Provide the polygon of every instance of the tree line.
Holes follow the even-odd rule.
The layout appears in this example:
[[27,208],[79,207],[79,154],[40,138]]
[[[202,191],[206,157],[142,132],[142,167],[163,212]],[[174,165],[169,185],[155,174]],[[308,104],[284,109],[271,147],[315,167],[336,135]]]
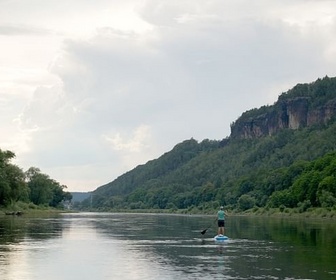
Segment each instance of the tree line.
[[11,159],[15,158],[15,153],[9,150],[4,151],[0,149],[0,206],[7,207],[14,205],[18,202],[21,202],[33,205],[39,206],[62,207],[62,203],[65,201],[70,201],[72,197],[71,193],[65,191],[67,187],[52,179],[46,174],[42,173],[39,168],[33,167],[29,168],[25,173],[20,167],[11,163]]

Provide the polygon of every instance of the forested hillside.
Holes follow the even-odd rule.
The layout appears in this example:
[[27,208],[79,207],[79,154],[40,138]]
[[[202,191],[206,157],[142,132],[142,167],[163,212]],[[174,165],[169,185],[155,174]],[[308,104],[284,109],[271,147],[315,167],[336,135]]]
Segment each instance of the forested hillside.
[[312,207],[331,207],[335,205],[336,196],[336,78],[326,77],[309,84],[298,85],[287,92],[280,95],[278,101],[273,105],[247,111],[232,125],[230,137],[217,141],[207,139],[200,142],[190,139],[178,144],[169,152],[124,174],[112,182],[100,187],[92,193],[92,197],[81,204],[82,209],[93,208],[99,210],[124,209],[193,209],[204,210],[217,208],[221,203],[227,208],[244,210],[255,207],[298,207],[303,210]]

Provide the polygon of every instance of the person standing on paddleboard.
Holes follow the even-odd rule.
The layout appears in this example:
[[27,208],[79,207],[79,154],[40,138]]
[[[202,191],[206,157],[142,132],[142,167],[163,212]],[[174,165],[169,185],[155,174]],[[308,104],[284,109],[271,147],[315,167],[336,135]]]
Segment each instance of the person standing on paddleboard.
[[218,229],[218,235],[222,234],[223,235],[224,235],[225,223],[225,213],[223,209],[223,206],[221,206],[219,211],[217,213]]

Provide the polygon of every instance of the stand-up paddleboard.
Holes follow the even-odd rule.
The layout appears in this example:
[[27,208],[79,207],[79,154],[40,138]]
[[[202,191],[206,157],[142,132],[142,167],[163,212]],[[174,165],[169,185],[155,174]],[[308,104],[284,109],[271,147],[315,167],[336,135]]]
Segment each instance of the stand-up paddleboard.
[[220,235],[216,235],[214,238],[215,241],[224,241],[230,239],[226,236],[221,234]]

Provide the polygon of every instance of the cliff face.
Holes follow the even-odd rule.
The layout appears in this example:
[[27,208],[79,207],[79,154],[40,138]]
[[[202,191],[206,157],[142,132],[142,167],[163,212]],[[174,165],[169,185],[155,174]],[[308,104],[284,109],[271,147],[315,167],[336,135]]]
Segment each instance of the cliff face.
[[[320,91],[314,90],[312,95],[312,86],[308,85],[306,94],[300,87],[300,97],[294,90],[294,93],[287,94],[283,94],[273,106],[264,107],[257,110],[252,110],[243,114],[236,122],[231,125],[231,138],[239,138],[243,139],[256,138],[268,135],[272,135],[285,128],[293,129],[297,129],[317,124],[325,124],[331,119],[336,117],[336,90],[332,89],[333,90],[328,89],[328,93]],[[331,79],[335,84],[336,87],[336,79]]]

